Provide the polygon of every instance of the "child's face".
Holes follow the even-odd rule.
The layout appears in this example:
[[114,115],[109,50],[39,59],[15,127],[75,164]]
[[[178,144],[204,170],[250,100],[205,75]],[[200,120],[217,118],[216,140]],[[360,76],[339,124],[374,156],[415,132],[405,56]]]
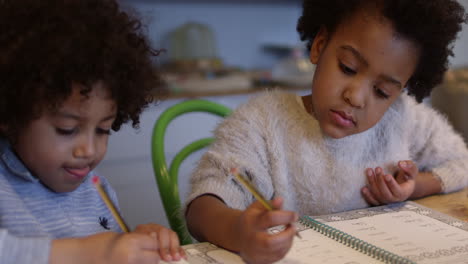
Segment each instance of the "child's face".
[[312,86],[312,102],[313,112],[320,125],[323,132],[332,138],[340,138],[362,132],[374,126],[382,117],[386,111],[398,97],[415,70],[419,59],[419,50],[412,42],[397,35],[388,20],[360,11],[347,19],[339,26],[333,34],[329,34],[326,30],[322,29],[314,40],[310,54],[311,62],[317,65]]
[[72,94],[66,99],[61,107],[55,112],[45,112],[40,118],[33,121],[20,131],[14,149],[24,163],[41,182],[55,192],[67,192],[75,190],[82,182],[87,174],[102,160],[106,152],[109,133],[112,124],[116,116],[116,104],[101,81],[93,85],[88,98],[80,94],[80,85],[74,83]]

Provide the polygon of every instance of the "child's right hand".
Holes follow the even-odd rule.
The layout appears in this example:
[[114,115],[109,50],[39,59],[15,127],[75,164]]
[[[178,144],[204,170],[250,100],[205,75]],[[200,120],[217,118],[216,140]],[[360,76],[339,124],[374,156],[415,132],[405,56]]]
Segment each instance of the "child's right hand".
[[144,234],[148,234],[158,240],[159,251],[161,259],[168,262],[181,260],[182,258],[186,259],[185,253],[180,244],[177,234],[172,230],[160,225],[152,223],[146,224],[138,225],[134,231],[134,232]]
[[[273,207],[278,210],[268,211],[260,202],[256,201],[243,212],[240,217],[238,222],[237,229],[239,231],[240,251],[240,256],[249,263],[271,263],[282,259],[286,254],[290,248],[296,231],[295,226],[291,224],[299,219],[296,212],[286,211],[281,210],[283,201],[281,198],[274,198],[272,202]],[[268,234],[268,228],[284,224],[286,229],[276,234]]]
[[62,263],[67,263],[72,264],[76,263],[103,264],[154,264],[160,261],[158,241],[149,235],[136,233],[125,233],[121,234],[113,232],[106,232],[81,238],[63,239],[53,240],[49,264]]

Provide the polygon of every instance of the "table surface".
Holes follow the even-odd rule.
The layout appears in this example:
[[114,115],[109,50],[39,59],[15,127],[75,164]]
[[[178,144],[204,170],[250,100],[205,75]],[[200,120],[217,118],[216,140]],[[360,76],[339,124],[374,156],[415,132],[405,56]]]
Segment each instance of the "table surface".
[[431,208],[435,210],[449,215],[456,218],[466,221],[468,221],[468,187],[460,191],[452,193],[446,194],[442,194],[434,195],[415,200],[413,201],[425,206]]

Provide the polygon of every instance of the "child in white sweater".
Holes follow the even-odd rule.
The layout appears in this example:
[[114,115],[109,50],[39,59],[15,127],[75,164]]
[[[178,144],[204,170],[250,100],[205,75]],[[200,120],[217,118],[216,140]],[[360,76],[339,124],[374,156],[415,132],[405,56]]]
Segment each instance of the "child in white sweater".
[[[216,129],[216,140],[202,159],[192,177],[192,189],[188,199],[186,213],[189,230],[198,240],[211,242],[237,252],[249,263],[269,263],[281,259],[290,248],[296,230],[292,224],[301,215],[316,215],[402,201],[442,192],[452,192],[468,185],[468,151],[463,140],[441,115],[421,102],[441,80],[447,68],[448,55],[452,55],[452,43],[467,17],[462,7],[455,1],[440,0],[432,1],[337,1],[324,0],[320,1],[304,1],[303,14],[299,20],[298,29],[302,39],[308,41],[311,62],[316,65],[311,95],[302,97],[282,92],[269,92],[255,98],[239,108]],[[229,172],[234,167],[243,171],[265,196],[270,199],[277,210],[268,211],[245,189],[235,181]],[[269,234],[266,229],[277,225],[286,225],[287,229],[277,234]]]

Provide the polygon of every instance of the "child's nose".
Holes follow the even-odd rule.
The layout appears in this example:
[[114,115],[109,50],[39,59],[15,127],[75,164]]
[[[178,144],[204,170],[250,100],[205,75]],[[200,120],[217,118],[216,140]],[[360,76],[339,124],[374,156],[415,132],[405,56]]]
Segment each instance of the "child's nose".
[[95,153],[96,150],[95,141],[93,137],[87,136],[83,136],[75,147],[73,151],[73,153],[74,157],[79,158],[88,158],[92,157]]
[[364,81],[356,81],[349,85],[343,92],[343,97],[346,102],[352,106],[358,108],[363,108],[365,107],[366,97],[368,93],[368,86],[366,82]]

